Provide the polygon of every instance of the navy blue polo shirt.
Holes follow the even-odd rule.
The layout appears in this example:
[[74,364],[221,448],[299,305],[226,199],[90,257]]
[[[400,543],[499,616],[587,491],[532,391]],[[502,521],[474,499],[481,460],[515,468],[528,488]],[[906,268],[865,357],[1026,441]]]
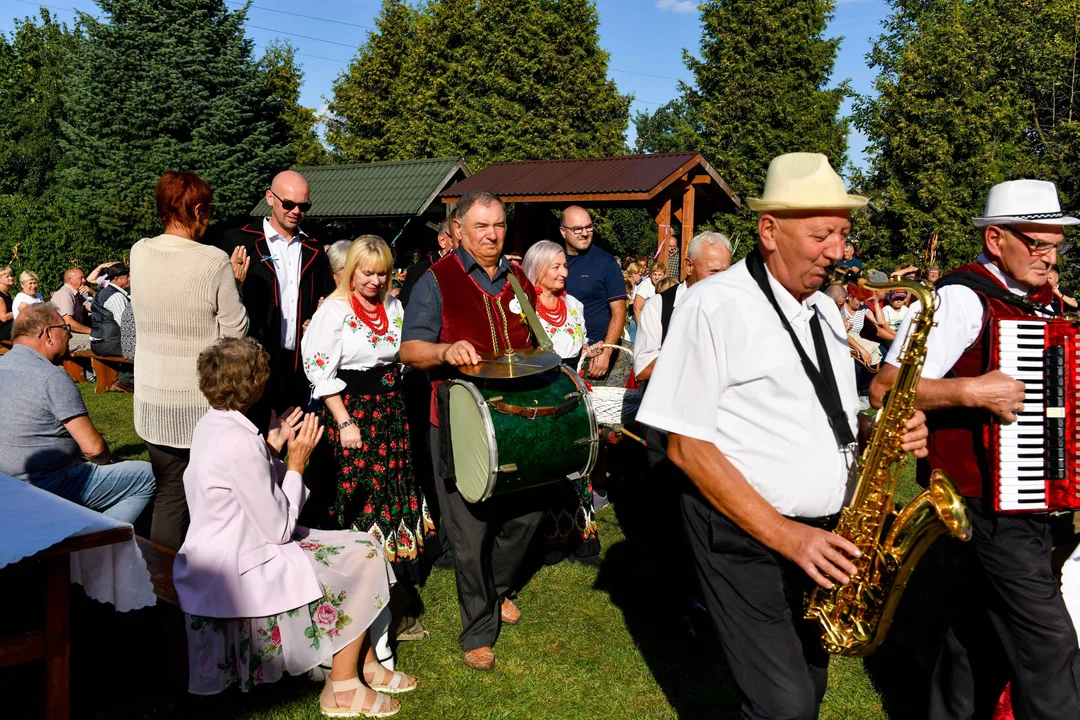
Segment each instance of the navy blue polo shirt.
[[618,300],[625,301],[627,297],[624,277],[618,262],[613,256],[594,245],[582,254],[572,255],[567,251],[568,276],[566,280],[566,292],[584,305],[584,316],[588,343],[593,344],[605,338],[611,317],[609,303]]

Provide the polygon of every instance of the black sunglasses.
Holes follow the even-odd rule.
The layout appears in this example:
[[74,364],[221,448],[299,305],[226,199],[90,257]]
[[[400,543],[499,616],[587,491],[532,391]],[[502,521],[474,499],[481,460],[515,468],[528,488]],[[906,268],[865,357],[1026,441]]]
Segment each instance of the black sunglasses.
[[309,211],[311,204],[310,202],[306,202],[298,203],[294,201],[283,199],[271,190],[269,191],[274,197],[278,199],[282,207],[286,211],[291,211],[295,208],[299,208],[301,212],[305,213]]
[[1005,226],[1006,230],[1020,239],[1029,246],[1030,251],[1034,254],[1039,255],[1045,255],[1052,250],[1056,250],[1059,255],[1064,255],[1072,248],[1074,243],[1070,241],[1064,241],[1060,243],[1052,243],[1039,241],[1021,232],[1010,226]]

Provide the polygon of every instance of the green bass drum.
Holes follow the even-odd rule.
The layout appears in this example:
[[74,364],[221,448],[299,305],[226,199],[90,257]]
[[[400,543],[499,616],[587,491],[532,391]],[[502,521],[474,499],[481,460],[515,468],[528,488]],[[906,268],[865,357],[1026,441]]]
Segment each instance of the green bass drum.
[[564,480],[588,476],[595,465],[598,449],[598,428],[586,385],[576,374],[563,365],[555,369],[535,375],[507,380],[449,380],[449,414],[454,470],[459,491],[468,502],[477,503],[498,495]]

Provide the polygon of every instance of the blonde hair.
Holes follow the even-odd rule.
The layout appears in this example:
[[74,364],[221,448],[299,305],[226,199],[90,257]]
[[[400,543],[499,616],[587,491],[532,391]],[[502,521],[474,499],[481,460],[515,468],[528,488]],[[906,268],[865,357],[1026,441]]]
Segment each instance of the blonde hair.
[[388,301],[390,288],[392,283],[390,275],[393,268],[393,258],[390,248],[380,236],[367,234],[357,237],[353,242],[347,253],[341,279],[332,296],[346,301],[350,299],[352,278],[357,268],[368,269],[376,273],[388,273],[387,281],[381,291],[381,300],[385,305]]
[[353,243],[353,240],[339,240],[326,247],[326,255],[333,272],[338,272],[343,270],[346,260],[348,251]]
[[526,253],[522,261],[522,268],[533,285],[539,287],[539,281],[548,272],[558,255],[564,252],[563,247],[549,240],[541,240],[534,244]]
[[625,271],[626,275],[636,274],[645,274],[641,266],[636,262],[631,262],[627,267]]
[[679,284],[677,280],[669,276],[661,279],[657,284],[655,289],[657,293],[663,292]]
[[2,266],[0,269],[0,277],[7,275],[13,275],[13,271],[11,266]]
[[656,272],[667,273],[668,269],[664,263],[656,262],[651,265],[650,271],[649,275]]
[[30,280],[36,280],[40,283],[40,279],[38,275],[32,271],[28,270],[24,270],[19,276],[19,282],[20,286]]

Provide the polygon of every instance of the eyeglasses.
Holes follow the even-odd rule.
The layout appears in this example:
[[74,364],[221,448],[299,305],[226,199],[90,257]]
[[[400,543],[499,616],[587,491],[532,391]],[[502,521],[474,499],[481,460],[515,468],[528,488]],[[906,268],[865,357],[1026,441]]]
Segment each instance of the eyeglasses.
[[291,211],[295,208],[299,208],[301,212],[305,213],[309,211],[311,204],[310,202],[304,202],[298,203],[294,201],[283,199],[271,190],[269,191],[274,197],[278,199],[282,207],[286,211]]
[[66,331],[69,336],[71,336],[73,332],[70,326],[66,324],[62,324],[60,325],[48,326],[42,329],[38,336],[40,338],[46,335],[49,330],[56,329],[62,329]]
[[579,236],[586,233],[592,233],[594,229],[594,226],[590,224],[591,225],[570,227],[568,226],[560,226],[564,229],[571,231],[575,235]]
[[1070,241],[1064,241],[1060,243],[1043,242],[1029,236],[1011,227],[1005,226],[1006,230],[1020,239],[1028,246],[1031,253],[1035,255],[1045,255],[1056,249],[1058,255],[1064,255],[1073,247],[1074,243]]

